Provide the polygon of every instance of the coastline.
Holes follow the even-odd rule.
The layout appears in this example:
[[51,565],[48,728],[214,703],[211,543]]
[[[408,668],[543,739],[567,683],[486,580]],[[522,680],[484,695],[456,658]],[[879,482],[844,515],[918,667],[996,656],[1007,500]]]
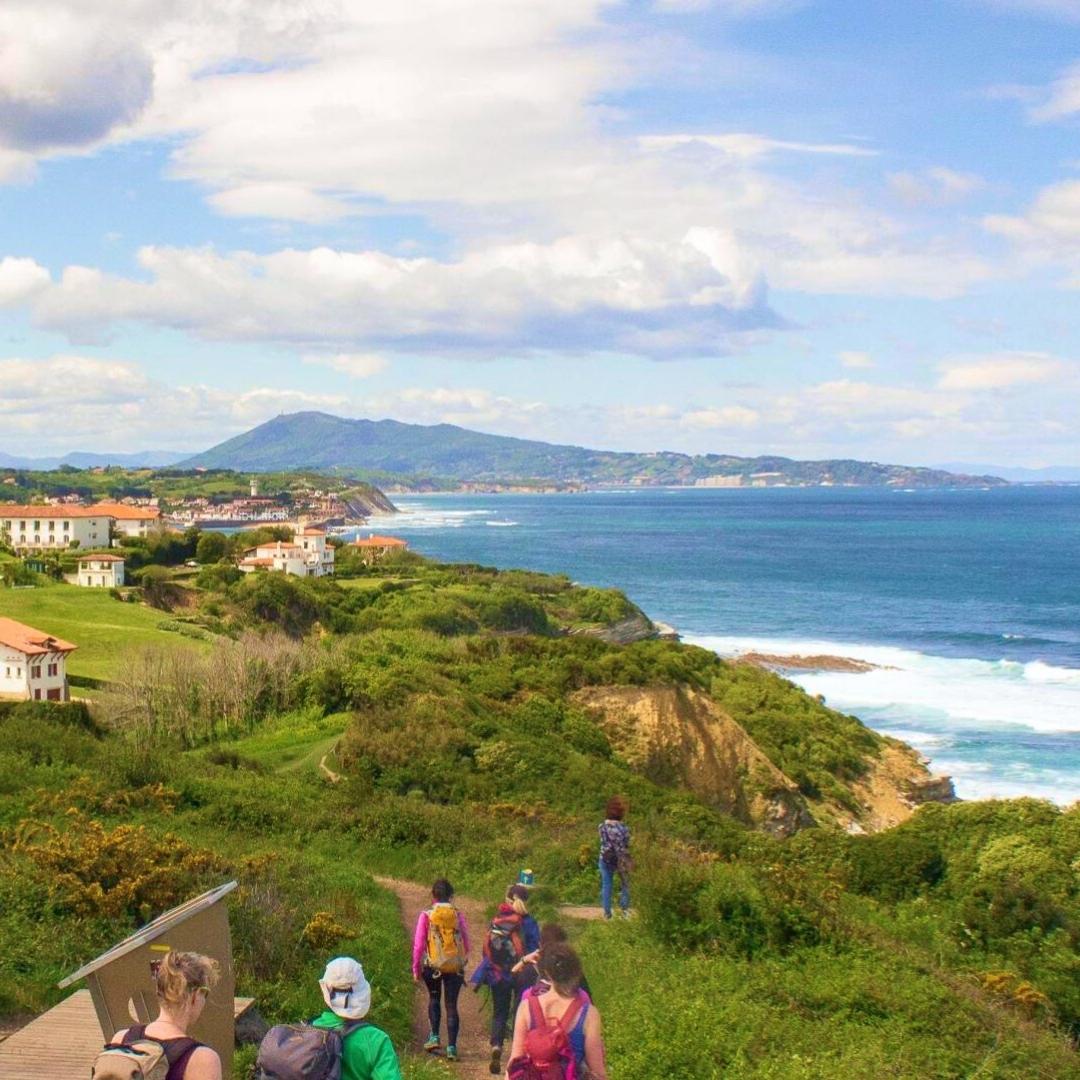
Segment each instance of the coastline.
[[[1002,491],[933,493],[773,490],[771,498],[739,491],[625,490],[561,497],[451,495],[402,497],[400,516],[382,519],[377,528],[404,536],[419,552],[444,560],[563,573],[578,581],[622,589],[655,621],[673,624],[685,640],[728,656],[756,652],[784,676],[881,733],[906,741],[929,759],[933,770],[951,774],[962,799],[1031,796],[1066,805],[1080,798],[1080,647],[1073,620],[1059,616],[1059,630],[1030,607],[1039,581],[1046,581],[1046,551],[1036,569],[1009,521],[1039,517],[1055,550],[1053,566],[1070,557],[1064,538],[1080,507],[1080,492],[1017,486]],[[882,527],[914,530],[922,520],[960,528],[974,500],[996,509],[997,564],[1014,566],[1007,578],[973,573],[986,542],[984,534],[973,547],[964,531],[947,549],[931,537],[943,560],[913,574],[886,556],[900,540],[879,547]],[[878,592],[868,591],[847,567],[880,566]],[[841,568],[840,583],[820,576],[824,566]],[[516,527],[486,528],[492,518],[516,522]],[[1003,543],[1016,546],[1015,562],[1005,562]],[[1005,608],[998,596],[1023,596]],[[844,533],[836,532],[839,514],[844,516]],[[863,536],[872,547],[852,547]],[[848,507],[858,508],[851,526]]]

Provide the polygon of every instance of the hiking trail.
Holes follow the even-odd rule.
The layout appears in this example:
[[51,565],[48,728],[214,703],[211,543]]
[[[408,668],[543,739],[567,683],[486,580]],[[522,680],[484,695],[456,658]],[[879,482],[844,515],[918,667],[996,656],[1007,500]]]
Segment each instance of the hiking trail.
[[[459,1011],[461,1022],[458,1044],[459,1062],[446,1062],[441,1053],[434,1059],[442,1061],[447,1073],[468,1080],[490,1080],[489,1064],[491,1015],[486,992],[474,993],[467,981],[459,996]],[[405,931],[406,948],[410,957],[414,930],[419,914],[431,906],[430,886],[398,879],[376,876],[374,881],[396,894],[399,900],[402,925]],[[486,905],[480,901],[456,894],[452,902],[463,914],[467,922],[471,943],[468,977],[478,961],[487,925]],[[409,1049],[422,1055],[421,1047],[429,1032],[427,1013],[428,993],[422,982],[417,986],[414,1010],[414,1046]],[[509,1039],[504,1047],[503,1068],[505,1068],[509,1046]],[[445,1010],[441,1035],[445,1040]]]

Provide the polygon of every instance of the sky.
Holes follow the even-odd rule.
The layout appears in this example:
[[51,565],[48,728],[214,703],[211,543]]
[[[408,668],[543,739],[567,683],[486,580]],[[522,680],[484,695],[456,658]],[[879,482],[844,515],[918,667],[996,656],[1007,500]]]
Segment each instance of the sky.
[[412,0],[407,4],[359,0],[3,0],[0,4],[0,452],[30,457],[72,451],[201,450],[281,413],[315,409],[345,416],[453,423],[489,432],[618,449],[858,458],[914,464],[1080,465],[1080,0]]

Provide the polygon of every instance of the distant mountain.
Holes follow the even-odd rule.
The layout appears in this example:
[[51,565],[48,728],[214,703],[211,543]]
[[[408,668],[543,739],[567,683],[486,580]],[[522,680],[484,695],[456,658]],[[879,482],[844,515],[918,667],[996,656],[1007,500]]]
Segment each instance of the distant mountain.
[[904,487],[993,485],[1005,482],[992,476],[962,476],[939,470],[845,460],[800,461],[779,457],[744,458],[727,455],[690,455],[672,452],[640,453],[605,451],[481,433],[446,424],[423,426],[388,420],[347,419],[318,412],[284,414],[177,464],[182,468],[205,467],[257,472],[306,468],[373,471],[405,477],[430,476],[461,482],[502,483],[534,481],[599,485],[637,484],[641,485],[688,484],[711,477],[741,477],[744,483],[817,485],[829,483]]
[[1011,482],[1026,483],[1080,483],[1080,467],[1060,466],[1052,466],[1040,468],[1031,468],[955,463],[939,465],[941,469],[963,472],[985,472],[999,476]]
[[65,465],[77,468],[91,468],[112,465],[134,468],[155,468],[171,466],[186,457],[183,452],[159,450],[147,450],[137,452],[117,453],[71,452],[61,457],[25,458],[13,456],[0,452],[0,467],[35,470],[51,470]]

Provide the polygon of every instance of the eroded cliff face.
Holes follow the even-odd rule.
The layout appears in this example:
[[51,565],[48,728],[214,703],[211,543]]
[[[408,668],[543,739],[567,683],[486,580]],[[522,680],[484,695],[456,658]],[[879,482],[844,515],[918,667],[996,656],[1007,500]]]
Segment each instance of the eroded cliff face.
[[616,752],[638,771],[659,783],[682,785],[719,810],[774,835],[786,836],[814,824],[838,826],[852,832],[874,832],[901,823],[924,801],[953,801],[950,779],[931,775],[917,752],[897,740],[884,739],[880,756],[871,760],[868,773],[850,786],[860,810],[856,813],[827,800],[811,804],[788,776],[775,766],[741,726],[707,695],[687,687],[617,687],[584,688],[573,697],[601,726]]
[[605,687],[580,690],[574,698],[601,726],[615,750],[633,767],[657,782],[684,785],[713,806],[741,820],[776,835],[786,836],[815,823],[807,803],[793,781],[772,764],[739,724],[706,695],[686,687]]
[[852,792],[862,811],[857,817],[844,810],[838,810],[836,820],[850,832],[874,832],[894,826],[909,818],[917,807],[927,802],[956,802],[951,778],[930,773],[919,753],[905,743],[888,738],[879,757],[871,762],[869,772],[851,785]]

